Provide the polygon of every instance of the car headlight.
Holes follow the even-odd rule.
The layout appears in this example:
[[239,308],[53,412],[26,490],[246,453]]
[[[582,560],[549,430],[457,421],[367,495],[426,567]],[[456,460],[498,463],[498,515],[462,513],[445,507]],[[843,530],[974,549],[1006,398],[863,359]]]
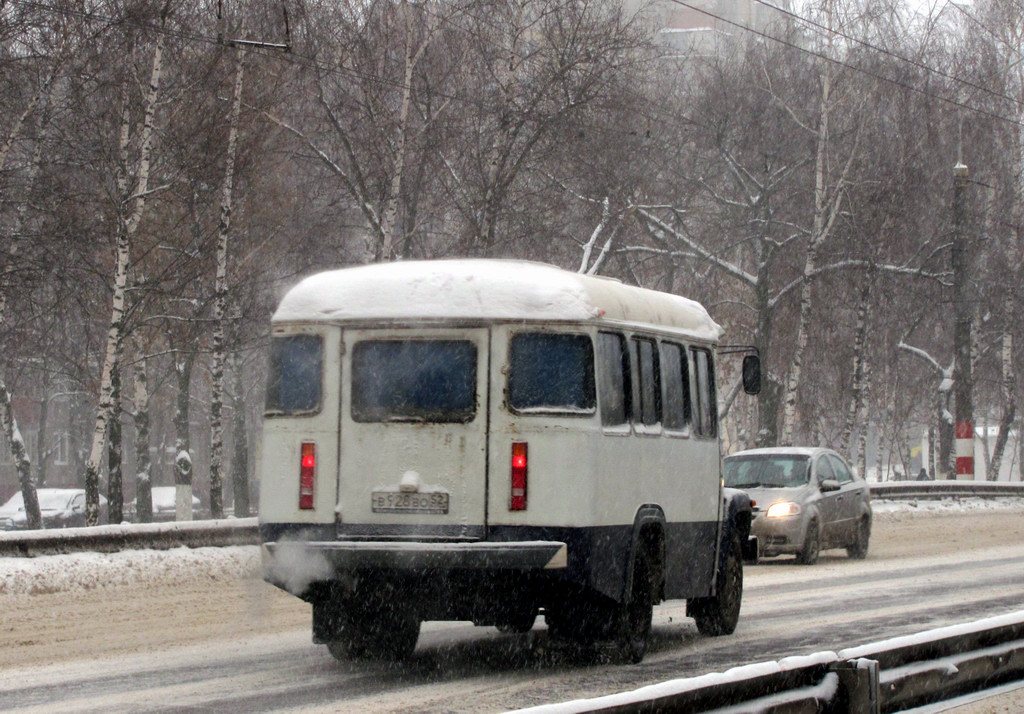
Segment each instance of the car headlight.
[[787,517],[799,514],[801,512],[801,508],[799,504],[792,502],[779,502],[773,504],[767,509],[766,516],[770,518],[778,518]]

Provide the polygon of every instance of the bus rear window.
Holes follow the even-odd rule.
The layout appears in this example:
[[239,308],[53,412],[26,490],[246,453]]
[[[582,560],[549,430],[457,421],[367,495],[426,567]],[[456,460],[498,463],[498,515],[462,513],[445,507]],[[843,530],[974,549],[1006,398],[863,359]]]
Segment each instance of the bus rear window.
[[266,414],[271,415],[297,415],[314,413],[320,409],[322,388],[323,342],[319,335],[291,335],[272,338],[268,386],[266,397]]
[[370,340],[357,343],[352,350],[351,403],[352,419],[357,422],[468,422],[473,420],[476,410],[477,348],[472,342],[461,340]]
[[508,394],[509,405],[512,410],[523,413],[591,414],[595,411],[594,360],[591,339],[586,335],[542,333],[521,333],[513,336],[510,344]]

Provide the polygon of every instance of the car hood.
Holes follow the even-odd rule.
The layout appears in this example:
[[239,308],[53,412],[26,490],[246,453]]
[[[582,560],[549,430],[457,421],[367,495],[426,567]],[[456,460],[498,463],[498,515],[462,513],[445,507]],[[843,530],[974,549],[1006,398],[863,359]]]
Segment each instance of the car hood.
[[798,487],[774,488],[754,488],[744,489],[755,503],[755,510],[763,510],[775,502],[784,501],[792,501],[800,503],[806,503],[814,498],[814,490],[808,485]]

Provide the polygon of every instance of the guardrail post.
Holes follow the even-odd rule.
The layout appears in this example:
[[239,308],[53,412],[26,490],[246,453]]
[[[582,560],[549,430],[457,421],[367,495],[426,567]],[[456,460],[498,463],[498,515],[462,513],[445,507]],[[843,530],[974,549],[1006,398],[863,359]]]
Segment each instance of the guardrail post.
[[831,668],[839,677],[839,690],[833,711],[851,714],[880,714],[879,675],[879,661],[861,658],[859,659],[845,660],[834,663]]

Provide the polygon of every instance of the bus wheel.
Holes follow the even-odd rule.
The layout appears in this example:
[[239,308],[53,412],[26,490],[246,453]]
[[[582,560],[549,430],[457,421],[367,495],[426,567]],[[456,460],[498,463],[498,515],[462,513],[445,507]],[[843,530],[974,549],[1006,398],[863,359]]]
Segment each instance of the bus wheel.
[[639,663],[646,654],[652,622],[654,600],[655,580],[653,576],[649,553],[646,547],[641,547],[637,551],[634,561],[634,571],[628,600],[617,607],[615,612],[613,638],[618,657],[622,662]]
[[413,612],[382,610],[365,610],[349,618],[334,640],[327,643],[328,651],[338,660],[368,659],[394,661],[406,660],[414,651],[420,628],[420,620]]
[[529,632],[534,627],[538,612],[536,606],[532,606],[529,608],[525,608],[514,610],[504,613],[502,618],[495,626],[501,632],[508,634]]
[[717,575],[715,595],[705,598],[695,598],[689,602],[689,612],[695,619],[698,630],[704,636],[718,636],[731,634],[735,629],[738,622],[742,598],[743,584],[742,559],[742,549],[738,533],[734,531],[730,543],[725,565]]

